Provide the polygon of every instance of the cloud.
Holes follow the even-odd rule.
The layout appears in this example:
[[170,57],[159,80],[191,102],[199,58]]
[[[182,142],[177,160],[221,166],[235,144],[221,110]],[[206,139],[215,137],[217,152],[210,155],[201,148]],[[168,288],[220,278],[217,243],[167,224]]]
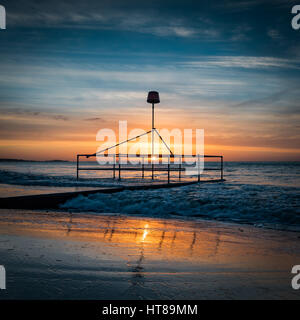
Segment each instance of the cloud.
[[63,115],[56,115],[52,116],[49,116],[55,120],[61,120],[65,121],[69,120],[69,118]]
[[223,0],[221,3],[221,1],[216,4],[217,9],[218,8],[222,8],[232,12],[235,12],[248,11],[256,7],[264,5],[281,6],[288,7],[294,4],[296,2],[293,0]]
[[233,110],[237,108],[240,112],[242,109],[247,110],[251,110],[256,113],[266,113],[270,115],[287,116],[285,117],[293,116],[297,117],[297,121],[299,121],[300,112],[299,107],[300,94],[298,88],[294,85],[265,96],[258,98],[245,101],[239,103],[232,106]]
[[7,116],[15,116],[20,118],[24,117],[25,118],[33,118],[31,117],[40,118],[57,120],[68,121],[69,119],[67,116],[59,114],[53,114],[42,111],[31,110],[22,108],[17,108],[11,107],[13,108],[8,108],[2,107],[1,109],[1,113],[2,117],[6,115]]
[[211,37],[216,37],[219,35],[219,31],[213,29],[197,28],[186,25],[184,21],[174,24],[171,19],[148,18],[141,15],[132,15],[129,19],[127,15],[118,14],[109,16],[105,16],[98,14],[60,13],[40,13],[34,16],[22,13],[12,14],[9,17],[10,27],[17,26],[48,28],[74,28],[108,30],[116,30],[150,34],[163,37],[169,36],[173,36],[186,38],[198,36]]
[[277,68],[300,69],[300,60],[298,59],[294,60],[290,59],[270,57],[243,56],[214,56],[212,57],[201,57],[202,60],[186,62],[186,65],[193,67],[205,67],[209,66],[213,67],[234,68],[257,69],[273,68]]
[[34,27],[32,26],[41,27],[66,27],[73,24],[98,24],[106,22],[110,20],[108,18],[96,13],[88,13],[84,14],[75,12],[39,12],[33,15],[29,13],[12,13],[8,14],[8,17],[10,26],[17,26]]
[[[147,91],[157,89],[161,94],[164,104],[163,110],[186,108],[189,113],[193,108],[199,112],[210,110],[218,110],[224,105],[228,106],[227,110],[235,111],[234,104],[241,103],[254,95],[259,99],[279,90],[284,80],[277,77],[277,68],[290,67],[291,61],[267,57],[223,56],[205,56],[201,57],[190,57],[191,60],[179,61],[175,64],[151,65],[138,65],[123,66],[118,63],[111,65],[104,64],[84,65],[61,64],[33,65],[27,64],[22,66],[6,64],[3,70],[3,78],[6,82],[0,93],[6,100],[2,99],[0,105],[4,108],[8,101],[12,105],[25,103],[43,111],[40,117],[45,116],[51,112],[55,113],[55,120],[61,121],[76,117],[96,123],[99,116],[105,118],[110,109],[117,110],[116,115],[121,110],[144,107]],[[266,68],[271,69],[266,72],[260,72]],[[7,87],[15,89],[6,92]],[[233,68],[228,72],[223,69]],[[7,83],[7,74],[10,78]]]
[[100,121],[104,122],[105,120],[99,117],[94,117],[96,118],[89,118],[83,120],[85,121]]
[[12,6],[8,13],[8,19],[10,27],[21,27],[56,28],[77,28],[86,29],[126,31],[140,33],[150,34],[161,37],[165,37],[170,36],[186,38],[197,37],[218,37],[220,33],[207,19],[189,19],[189,15],[176,14],[167,9],[162,10],[158,7],[149,5],[149,9],[148,7],[137,2],[131,1],[125,8],[122,1],[114,1],[114,5],[109,5],[105,2],[92,0],[85,2],[80,2],[74,5],[73,1],[50,1],[52,3],[29,1],[25,4],[18,6]]
[[280,39],[282,38],[278,30],[274,29],[269,29],[267,32],[267,34],[271,39],[276,40]]
[[155,35],[162,36],[172,36],[187,37],[191,37],[195,35],[196,35],[196,31],[190,28],[185,27],[181,26],[155,26],[157,27],[149,28],[145,28],[142,30],[146,33],[151,33]]
[[238,1],[234,0],[235,1],[230,0],[228,1],[227,0],[220,2],[216,3],[216,7],[226,9],[230,11],[243,11],[251,9],[255,6],[259,5],[264,0],[242,0]]
[[253,28],[249,26],[244,24],[245,25],[240,25],[233,29],[232,34],[231,40],[234,41],[241,41],[250,40],[249,33],[252,29]]

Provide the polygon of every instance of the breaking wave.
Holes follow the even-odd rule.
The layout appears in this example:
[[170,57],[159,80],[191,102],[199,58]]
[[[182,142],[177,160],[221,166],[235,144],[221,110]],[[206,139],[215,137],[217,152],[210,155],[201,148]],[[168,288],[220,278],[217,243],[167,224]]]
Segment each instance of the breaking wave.
[[213,184],[193,185],[183,187],[168,189],[146,190],[130,191],[128,190],[113,194],[95,194],[87,196],[80,196],[66,202],[60,208],[81,212],[93,212],[97,214],[117,213],[155,217],[161,217],[165,218],[177,216],[188,218],[201,218],[240,223],[252,224],[258,226],[267,226],[275,228],[292,227],[296,229],[300,228],[300,204],[298,188],[292,187],[278,187],[262,185],[252,185],[225,183],[217,183]]
[[[252,224],[259,226],[278,228],[284,227],[295,228],[300,228],[300,199],[299,195],[300,185],[300,162],[273,163],[261,162],[225,162],[225,177],[227,181],[223,183],[192,185],[183,187],[151,190],[127,190],[112,194],[95,194],[87,196],[80,196],[69,201],[62,205],[61,209],[77,212],[88,212],[98,214],[114,214],[139,215],[153,217],[178,217],[188,219],[207,219]],[[101,172],[101,179],[94,173],[88,174],[78,181],[76,179],[76,164],[72,162],[68,163],[0,163],[0,183],[4,189],[6,185],[14,185],[27,190],[31,187],[49,187],[60,193],[63,187],[90,187],[94,188],[107,186],[115,186],[120,182],[111,180],[111,172],[105,178]],[[121,183],[126,185],[126,178]]]

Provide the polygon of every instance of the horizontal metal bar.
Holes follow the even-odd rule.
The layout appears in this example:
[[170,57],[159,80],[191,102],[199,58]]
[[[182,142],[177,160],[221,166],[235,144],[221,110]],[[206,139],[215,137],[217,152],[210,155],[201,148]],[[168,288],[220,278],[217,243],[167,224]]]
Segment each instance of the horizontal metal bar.
[[[111,154],[107,155],[99,155],[97,156],[104,157],[133,157],[140,158],[138,157],[144,158],[148,157],[149,158],[155,157],[162,158],[160,157],[169,158],[175,158],[173,157],[181,158],[179,157],[186,158],[192,157],[194,158],[198,156],[198,155],[176,155],[156,154],[152,156],[151,154],[142,155],[144,154],[139,155],[131,154]],[[221,158],[224,156],[214,155],[200,155],[199,154],[200,158]],[[79,154],[76,156],[81,157],[95,157],[98,155],[92,154],[93,155],[87,154]]]
[[[144,167],[144,170],[142,167],[134,168],[130,167],[126,168],[127,167],[122,167],[119,169],[118,167],[118,170],[125,171],[152,171],[152,167]],[[79,171],[85,171],[94,170],[107,171],[114,170],[114,168],[105,168],[101,167],[99,168],[78,168]],[[168,168],[157,167],[157,166],[153,168],[156,171],[168,171]],[[169,169],[171,171],[185,171],[186,168],[178,168],[174,167]],[[219,171],[222,169],[218,168],[207,168],[202,171]]]
[[[125,171],[152,171],[152,167],[142,169],[142,167],[140,168],[127,168],[121,167],[119,170],[119,168],[116,170]],[[77,169],[80,171],[88,171],[90,170],[95,171],[99,170],[100,171],[107,171],[114,170],[111,168],[86,168],[88,169],[82,168]],[[154,166],[154,171],[168,171],[168,170],[167,168],[155,168]],[[169,171],[179,171],[179,169],[177,168],[170,168]],[[182,168],[181,171],[184,171]]]

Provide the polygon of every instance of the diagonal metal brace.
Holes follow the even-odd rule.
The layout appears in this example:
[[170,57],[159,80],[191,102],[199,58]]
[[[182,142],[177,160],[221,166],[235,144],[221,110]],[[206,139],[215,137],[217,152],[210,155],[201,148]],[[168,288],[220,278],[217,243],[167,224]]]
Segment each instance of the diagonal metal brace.
[[110,147],[97,152],[97,153],[91,155],[91,156],[95,156],[100,153],[105,152],[113,148],[115,148],[123,144],[136,139],[148,134],[152,132],[152,130],[151,130],[147,132],[132,138],[125,141],[119,143],[115,145]]
[[163,139],[159,133],[156,128],[152,129],[155,131],[161,140],[169,151],[172,156],[174,156],[173,152],[171,150],[164,140]]

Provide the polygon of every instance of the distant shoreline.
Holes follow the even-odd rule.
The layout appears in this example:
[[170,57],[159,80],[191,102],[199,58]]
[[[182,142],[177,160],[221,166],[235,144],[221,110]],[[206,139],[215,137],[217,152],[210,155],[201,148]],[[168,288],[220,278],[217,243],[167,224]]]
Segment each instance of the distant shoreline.
[[1,159],[0,157],[0,162],[71,162],[67,160],[32,160],[16,159]]
[[[42,163],[46,162],[59,163],[68,163],[75,162],[75,160],[61,160],[57,159],[53,160],[30,160],[20,159],[0,158],[0,163],[3,162],[31,162]],[[300,161],[298,160],[269,160],[265,161],[261,160],[239,160],[241,161],[235,160],[224,160],[224,162],[237,163],[283,163],[300,163]]]

